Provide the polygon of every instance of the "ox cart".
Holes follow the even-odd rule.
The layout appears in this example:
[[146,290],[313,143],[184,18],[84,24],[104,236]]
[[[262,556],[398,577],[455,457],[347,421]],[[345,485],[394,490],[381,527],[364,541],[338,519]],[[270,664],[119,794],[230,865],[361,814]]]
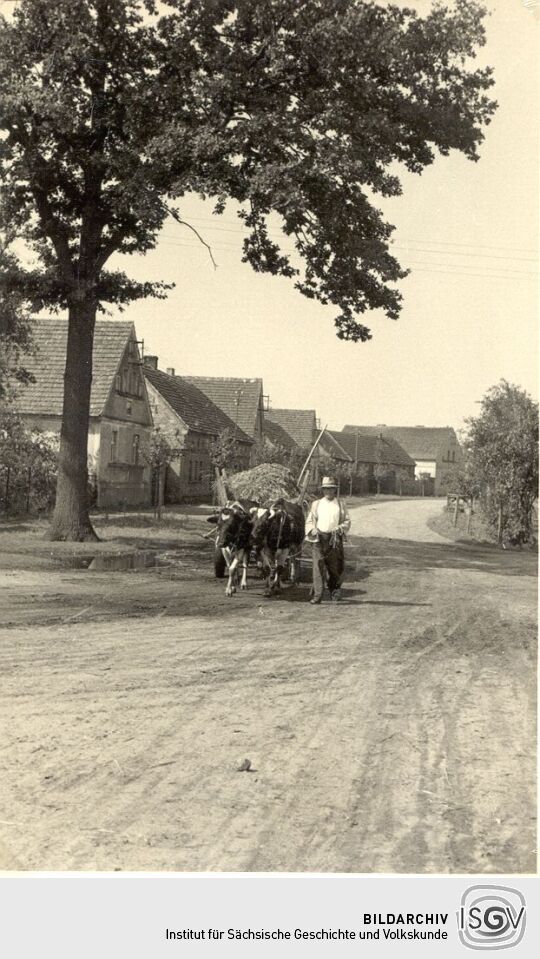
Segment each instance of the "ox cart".
[[[268,595],[279,588],[281,581],[296,583],[310,571],[311,561],[302,557],[305,518],[309,507],[307,489],[311,459],[325,431],[326,426],[319,434],[307,458],[297,481],[293,483],[295,493],[291,496],[292,490],[279,493],[267,491],[256,499],[241,499],[242,493],[231,496],[226,475],[216,467],[216,486],[219,513],[215,518],[217,525],[214,542],[214,573],[216,578],[223,579],[228,575],[226,595],[233,595],[236,591],[238,571],[242,569],[242,588],[247,588],[247,569],[249,564],[259,569],[262,579],[266,574]],[[240,546],[232,550],[225,545],[232,539],[224,540],[223,528],[236,522],[236,529],[244,539]],[[245,537],[240,526],[245,520],[250,526],[250,535]],[[249,475],[251,488],[246,495],[254,497],[251,475],[257,471],[253,470],[242,476]],[[267,471],[278,468],[273,464],[268,464]],[[236,513],[236,520],[230,515]]]

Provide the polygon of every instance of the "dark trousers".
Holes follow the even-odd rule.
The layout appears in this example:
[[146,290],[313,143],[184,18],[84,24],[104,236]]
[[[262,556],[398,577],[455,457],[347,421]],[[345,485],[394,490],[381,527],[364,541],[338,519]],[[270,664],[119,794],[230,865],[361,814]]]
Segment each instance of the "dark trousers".
[[333,546],[331,535],[319,534],[319,542],[314,544],[312,548],[313,566],[313,583],[312,590],[313,598],[318,600],[322,598],[325,582],[328,586],[329,590],[332,594],[340,588],[345,567],[343,541],[339,537]]

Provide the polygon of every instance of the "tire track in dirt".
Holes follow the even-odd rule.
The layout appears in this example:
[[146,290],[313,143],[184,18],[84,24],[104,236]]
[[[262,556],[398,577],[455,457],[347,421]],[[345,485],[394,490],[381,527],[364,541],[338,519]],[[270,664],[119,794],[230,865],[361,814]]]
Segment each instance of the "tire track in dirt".
[[[83,610],[92,588],[111,618],[31,626],[33,611],[42,616],[42,600],[25,611],[28,627],[3,630],[0,646],[0,721],[6,731],[0,754],[0,833],[5,857],[23,868],[338,871],[511,871],[531,869],[534,756],[530,739],[534,713],[533,664],[534,584],[514,560],[511,572],[472,569],[468,554],[460,568],[460,552],[430,554],[433,544],[374,543],[372,556],[356,540],[348,551],[355,565],[342,607],[311,607],[303,600],[307,587],[265,604],[256,589],[225,602],[221,585],[210,580],[174,582],[140,573],[74,580],[75,599]],[[236,772],[245,755],[252,760],[255,772]],[[132,601],[145,608],[130,616]],[[503,749],[508,738],[516,755]]]

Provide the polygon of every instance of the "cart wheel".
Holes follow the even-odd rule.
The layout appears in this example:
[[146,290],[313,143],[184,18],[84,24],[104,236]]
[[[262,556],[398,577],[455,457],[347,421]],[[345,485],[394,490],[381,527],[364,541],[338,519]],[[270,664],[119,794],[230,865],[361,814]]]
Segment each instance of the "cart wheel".
[[216,547],[214,555],[214,566],[215,578],[221,579],[225,577],[226,569],[226,563],[225,559],[221,550]]

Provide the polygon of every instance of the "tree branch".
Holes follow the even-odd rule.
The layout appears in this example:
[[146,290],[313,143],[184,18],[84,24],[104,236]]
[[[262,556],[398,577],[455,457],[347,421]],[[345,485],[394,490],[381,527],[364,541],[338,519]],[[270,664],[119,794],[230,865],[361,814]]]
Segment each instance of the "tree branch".
[[217,264],[214,258],[211,247],[202,237],[196,229],[189,223],[181,219],[174,209],[168,207],[165,203],[158,198],[160,203],[167,211],[180,225],[184,225],[190,229],[197,237],[203,246],[204,245],[207,249],[214,269],[217,269]]

